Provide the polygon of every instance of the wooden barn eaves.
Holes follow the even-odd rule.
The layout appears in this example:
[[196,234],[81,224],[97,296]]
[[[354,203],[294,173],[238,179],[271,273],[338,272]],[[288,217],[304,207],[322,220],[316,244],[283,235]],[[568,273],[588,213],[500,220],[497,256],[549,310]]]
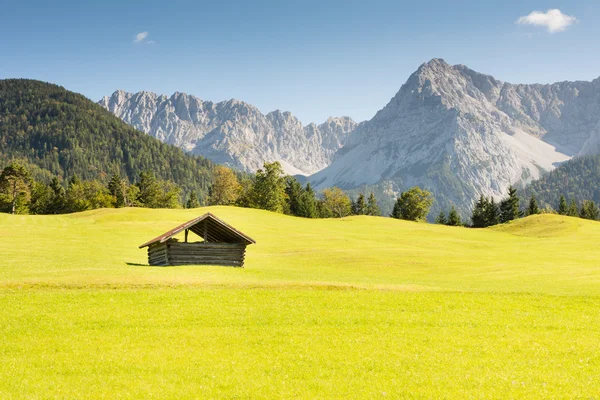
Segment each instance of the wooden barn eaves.
[[185,230],[191,231],[204,238],[207,243],[213,242],[232,243],[244,243],[248,245],[256,243],[253,239],[233,227],[209,212],[203,215],[187,222],[139,246],[140,249],[156,243],[164,243],[179,233]]

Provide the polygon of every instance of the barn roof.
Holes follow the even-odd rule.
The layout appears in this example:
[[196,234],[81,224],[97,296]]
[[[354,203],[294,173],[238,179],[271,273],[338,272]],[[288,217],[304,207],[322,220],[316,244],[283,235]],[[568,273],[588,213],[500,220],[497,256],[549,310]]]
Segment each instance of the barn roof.
[[141,245],[139,249],[157,243],[163,243],[184,230],[188,229],[203,238],[206,230],[207,242],[243,243],[250,244],[256,243],[253,239],[233,227],[210,213],[206,214],[191,220]]

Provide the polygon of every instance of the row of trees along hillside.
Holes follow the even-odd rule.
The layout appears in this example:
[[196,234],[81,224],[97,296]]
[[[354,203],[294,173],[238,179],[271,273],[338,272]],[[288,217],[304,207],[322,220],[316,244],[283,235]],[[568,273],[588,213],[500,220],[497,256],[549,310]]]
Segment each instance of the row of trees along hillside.
[[136,183],[142,172],[152,171],[158,179],[177,184],[185,195],[193,192],[202,199],[206,200],[212,180],[214,165],[205,158],[189,155],[174,146],[165,144],[131,127],[109,112],[85,97],[55,85],[33,80],[11,79],[0,81],[0,166],[15,160],[29,169],[35,180],[49,183],[54,176],[67,181],[73,175],[87,181],[96,180],[104,182],[113,174],[117,174],[129,184]]
[[122,207],[175,208],[185,207],[194,208],[204,205],[235,205],[243,207],[258,208],[308,218],[344,217],[350,215],[381,215],[375,196],[371,193],[367,198],[362,193],[352,202],[346,193],[337,188],[326,189],[321,196],[317,195],[310,185],[303,186],[293,177],[284,175],[280,163],[264,163],[264,168],[257,171],[256,176],[239,175],[224,166],[216,166],[214,170],[214,181],[210,188],[206,201],[202,201],[194,190],[181,201],[181,188],[173,182],[158,179],[152,171],[141,172],[134,183],[130,184],[118,174],[114,174],[105,182],[96,179],[84,180],[75,175],[65,182],[54,176],[48,183],[34,179],[30,171],[22,165],[13,162],[5,167],[0,174],[0,211],[22,214],[57,214],[83,211],[99,208]]
[[[522,201],[516,189],[511,186],[507,191],[507,196],[498,203],[492,198],[481,196],[474,204],[470,221],[463,221],[456,207],[452,207],[448,213],[441,211],[435,220],[437,224],[453,226],[463,226],[475,228],[483,228],[509,222],[523,217],[545,213],[549,213],[582,218],[590,220],[600,220],[600,209],[594,200],[584,200],[578,203],[574,198],[569,201],[562,194],[558,199],[554,209],[551,205],[539,206],[537,198],[534,194],[526,201]],[[431,193],[418,187],[413,187],[400,195],[395,204],[391,217],[401,219],[415,221],[425,221],[434,202],[433,197]]]
[[507,191],[507,196],[498,203],[492,198],[481,196],[475,203],[472,212],[470,223],[461,221],[453,207],[448,216],[442,211],[436,219],[436,223],[450,225],[462,225],[477,228],[483,228],[505,223],[521,218],[532,215],[543,214],[556,214],[581,218],[591,220],[600,220],[600,209],[594,200],[585,200],[578,202],[573,198],[568,202],[564,195],[559,196],[554,207],[548,204],[541,207],[535,195],[531,195],[528,200],[523,201],[519,195],[517,189],[511,186]]
[[214,183],[210,190],[209,205],[235,205],[243,207],[262,209],[307,218],[339,218],[351,215],[370,215],[377,216],[381,214],[373,192],[367,197],[361,192],[353,202],[347,193],[336,187],[325,189],[319,197],[308,182],[305,187],[292,176],[284,175],[281,165],[277,162],[263,164],[263,168],[258,170],[254,176],[245,178],[241,180],[230,170],[220,167],[216,167]]
[[[67,182],[63,182],[55,175],[49,183],[35,180],[28,168],[16,163],[12,163],[2,169],[0,176],[0,211],[16,214],[56,214],[77,212],[100,208],[123,207],[176,208],[181,207],[180,197],[181,188],[173,182],[157,179],[151,171],[142,172],[139,176],[136,183],[130,184],[118,174],[112,175],[106,184],[96,179],[90,180],[82,180],[76,175],[72,176]],[[191,207],[199,207],[199,202],[196,193],[192,191],[186,204]]]
[[590,155],[575,158],[564,163],[551,172],[545,175],[538,180],[533,182],[519,192],[523,198],[529,198],[534,195],[538,200],[542,208],[548,206],[557,209],[561,196],[574,201],[580,205],[585,201],[593,201],[600,204],[600,155]]

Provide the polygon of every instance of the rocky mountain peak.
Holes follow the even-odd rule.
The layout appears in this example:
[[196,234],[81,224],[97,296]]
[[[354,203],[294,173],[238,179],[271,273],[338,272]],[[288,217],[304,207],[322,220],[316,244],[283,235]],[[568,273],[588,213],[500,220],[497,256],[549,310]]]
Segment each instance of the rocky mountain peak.
[[565,82],[549,85],[514,85],[497,80],[491,76],[474,71],[463,65],[451,65],[440,59],[433,59],[419,67],[384,108],[377,113],[373,119],[358,126],[350,135],[345,145],[336,153],[332,164],[309,179],[319,187],[339,186],[348,189],[369,185],[384,184],[399,191],[414,185],[427,188],[434,192],[439,207],[449,208],[453,203],[466,214],[472,205],[472,199],[482,194],[500,199],[508,185],[526,183],[574,156],[600,147],[600,137],[597,133],[600,122],[600,87],[593,82]]
[[133,94],[118,90],[112,96],[103,98],[99,103],[104,107],[135,127],[166,142],[211,159],[216,162],[225,164],[253,173],[266,161],[280,161],[287,173],[308,175],[326,167],[331,161],[336,151],[344,144],[349,133],[357,126],[349,117],[331,118],[322,125],[311,124],[305,127],[294,115],[287,111],[276,110],[264,115],[255,106],[239,100],[233,99],[217,103],[206,101],[184,93],[178,92],[168,96],[145,92]]

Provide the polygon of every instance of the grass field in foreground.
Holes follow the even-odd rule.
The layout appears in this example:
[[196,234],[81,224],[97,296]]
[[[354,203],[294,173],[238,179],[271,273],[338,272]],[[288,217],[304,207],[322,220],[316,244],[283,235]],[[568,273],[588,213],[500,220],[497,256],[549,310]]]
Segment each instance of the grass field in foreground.
[[[536,216],[492,229],[474,230],[413,223],[373,217],[354,217],[341,220],[306,220],[255,210],[220,207],[196,210],[156,210],[134,209],[102,210],[63,216],[0,216],[0,398],[102,397],[107,398],[210,398],[337,397],[492,398],[523,397],[590,398],[600,393],[598,373],[600,366],[600,259],[596,246],[600,238],[600,223],[558,216]],[[248,248],[246,269],[194,266],[161,268],[145,266],[146,253],[136,246],[179,224],[209,210],[258,241]]]

